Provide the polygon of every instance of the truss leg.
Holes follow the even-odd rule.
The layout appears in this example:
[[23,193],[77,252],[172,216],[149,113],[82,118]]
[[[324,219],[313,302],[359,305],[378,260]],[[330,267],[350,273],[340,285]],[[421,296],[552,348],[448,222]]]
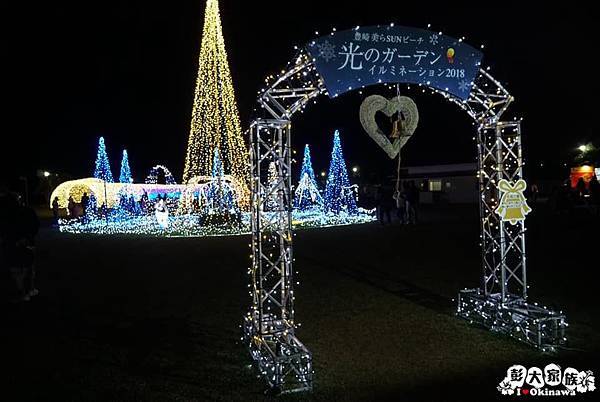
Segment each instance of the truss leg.
[[542,349],[553,349],[565,342],[564,331],[567,326],[564,315],[527,302],[527,294],[525,240],[525,225],[523,220],[515,225],[502,221],[495,211],[499,202],[500,192],[497,186],[499,181],[503,179],[514,182],[522,178],[522,155],[520,122],[503,122],[494,121],[480,126],[478,136],[478,160],[479,196],[481,227],[481,243],[483,272],[481,289],[464,290],[459,293],[457,315],[492,330],[508,334],[520,340]]
[[[250,270],[251,278],[252,308],[244,319],[244,340],[259,371],[264,377],[269,385],[281,392],[292,392],[312,389],[312,356],[303,344],[295,337],[293,284],[291,208],[292,204],[290,124],[288,120],[270,119],[261,119],[253,122],[251,128],[252,189],[252,266]],[[276,178],[269,177],[268,171],[271,164],[275,166]]]

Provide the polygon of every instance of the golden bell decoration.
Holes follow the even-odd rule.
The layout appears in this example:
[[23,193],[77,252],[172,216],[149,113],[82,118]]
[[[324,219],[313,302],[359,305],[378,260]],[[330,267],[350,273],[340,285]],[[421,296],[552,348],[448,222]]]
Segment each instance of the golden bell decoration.
[[502,194],[499,204],[495,211],[501,217],[503,221],[508,221],[514,225],[525,219],[525,217],[531,210],[527,203],[526,199],[523,193],[527,186],[525,181],[521,179],[519,180],[513,185],[508,181],[503,179],[499,181],[498,186]]
[[403,121],[400,117],[392,121],[392,131],[390,137],[392,139],[396,139],[401,137],[404,131],[403,122]]

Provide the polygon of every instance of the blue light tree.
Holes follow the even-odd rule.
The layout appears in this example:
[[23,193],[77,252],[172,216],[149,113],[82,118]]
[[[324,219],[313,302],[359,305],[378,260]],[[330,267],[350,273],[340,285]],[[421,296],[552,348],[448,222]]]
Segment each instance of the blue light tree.
[[337,129],[334,134],[333,147],[329,171],[326,184],[324,210],[327,212],[338,214],[342,212],[353,214],[358,212],[355,195],[352,187],[349,181],[346,165],[343,155],[339,133]]
[[323,198],[318,188],[312,164],[309,145],[305,144],[304,155],[300,176],[299,183],[294,194],[294,208],[303,211],[317,207],[322,207],[324,203]]
[[98,179],[104,180],[106,182],[110,183],[114,182],[106,150],[104,139],[103,137],[99,137],[99,142],[96,161],[95,162],[95,166],[94,177]]
[[213,178],[219,178],[225,176],[224,169],[220,156],[218,148],[215,148],[214,150],[212,168],[212,172],[211,174]]
[[133,181],[131,174],[131,172],[128,159],[128,154],[126,149],[124,149],[121,164],[121,168],[120,172],[119,181],[121,183],[132,183]]
[[208,202],[209,209],[216,210],[223,212],[227,210],[231,210],[235,208],[234,195],[231,186],[226,182],[225,177],[224,168],[217,148],[215,148],[213,159],[212,170],[211,174],[212,178],[209,188],[207,192]]

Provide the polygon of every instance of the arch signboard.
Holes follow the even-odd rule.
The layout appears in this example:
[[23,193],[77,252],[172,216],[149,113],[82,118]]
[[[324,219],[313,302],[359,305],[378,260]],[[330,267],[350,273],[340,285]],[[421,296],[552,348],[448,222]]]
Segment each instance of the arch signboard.
[[448,93],[462,100],[468,99],[471,91],[472,85],[478,75],[483,56],[481,52],[461,40],[426,30],[401,26],[387,25],[381,26],[359,27],[319,38],[308,44],[306,48],[324,82],[330,97],[335,97],[353,89],[381,83],[400,83],[425,85]]

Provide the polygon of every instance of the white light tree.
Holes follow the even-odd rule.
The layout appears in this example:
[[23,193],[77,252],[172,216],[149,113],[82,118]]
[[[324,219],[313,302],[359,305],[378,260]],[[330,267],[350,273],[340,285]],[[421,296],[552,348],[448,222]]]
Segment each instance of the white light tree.
[[324,203],[323,198],[318,188],[312,164],[309,144],[305,145],[303,162],[298,185],[294,193],[294,208],[303,211],[316,208],[321,208]]

